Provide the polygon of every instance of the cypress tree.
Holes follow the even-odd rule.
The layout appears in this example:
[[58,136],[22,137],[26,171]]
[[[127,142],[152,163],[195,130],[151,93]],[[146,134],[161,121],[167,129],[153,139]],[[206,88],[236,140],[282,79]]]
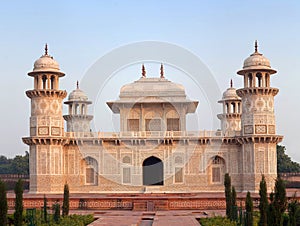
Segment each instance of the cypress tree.
[[236,187],[232,186],[232,202],[231,200],[232,207],[231,220],[233,221],[237,221],[238,219],[237,207],[236,194],[235,188]]
[[283,180],[279,177],[278,176],[275,182],[274,202],[275,216],[275,225],[273,226],[281,226],[283,222],[283,215],[286,209],[287,205],[287,201],[285,185]]
[[275,224],[275,217],[276,213],[274,205],[274,194],[272,191],[270,194],[270,204],[268,205],[267,224],[269,226],[274,226]]
[[54,213],[53,215],[53,219],[55,223],[59,224],[60,218],[60,205],[58,199],[53,205],[53,209]]
[[253,226],[253,201],[251,197],[249,190],[247,193],[246,200],[246,226]]
[[299,209],[299,204],[297,200],[295,198],[295,194],[294,197],[292,201],[288,204],[288,208],[289,222],[289,226],[297,226],[296,221],[296,217],[297,209]]
[[233,206],[237,206],[236,196],[237,196],[235,189],[234,185],[233,187],[232,185],[232,204]]
[[63,199],[62,214],[63,216],[67,216],[69,213],[69,188],[68,184],[65,184],[64,187],[64,195]]
[[242,202],[240,202],[239,213],[239,215],[238,224],[236,225],[241,226],[242,225],[244,221],[243,217]]
[[300,225],[300,209],[299,202],[298,204],[295,215],[295,225]]
[[44,194],[44,199],[43,212],[44,222],[46,222],[47,224],[48,220],[47,213],[48,215],[47,210],[47,199],[45,195]]
[[8,208],[6,192],[6,186],[4,182],[0,180],[0,226],[6,226],[7,224],[7,214]]
[[267,191],[267,187],[264,175],[262,175],[262,178],[260,184],[260,191],[259,189],[260,200],[259,209],[260,213],[259,226],[267,226],[267,218],[268,204]]
[[231,184],[231,179],[228,173],[226,173],[225,176],[224,181],[225,191],[226,207],[226,216],[230,219],[231,219],[232,205],[232,201]]
[[21,179],[19,179],[15,186],[14,193],[15,191],[15,204],[14,221],[14,225],[17,226],[22,226],[22,222],[23,204],[23,183]]

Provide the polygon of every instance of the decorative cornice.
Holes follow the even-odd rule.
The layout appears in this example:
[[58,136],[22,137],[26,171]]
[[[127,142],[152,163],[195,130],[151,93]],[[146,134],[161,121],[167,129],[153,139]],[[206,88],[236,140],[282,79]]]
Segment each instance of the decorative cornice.
[[22,138],[22,140],[25,144],[30,145],[63,145],[68,144],[69,141],[70,140],[64,137],[59,137],[55,138],[53,137],[49,138],[45,137],[26,137]]
[[250,136],[243,136],[237,137],[237,141],[241,144],[252,143],[279,143],[283,140],[283,136],[277,135],[254,135]]
[[224,114],[219,114],[217,115],[218,119],[229,118],[240,119],[241,117],[241,113],[222,113]]
[[89,120],[89,121],[93,119],[93,116],[91,115],[64,115],[63,118],[67,121],[76,121],[86,119],[84,120]]
[[248,88],[245,88],[239,89],[236,91],[238,96],[242,97],[246,95],[246,94],[257,95],[269,95],[276,96],[278,94],[279,90],[280,89],[274,88],[258,87],[252,87]]
[[169,145],[178,144],[187,145],[191,142],[198,145],[209,145],[218,142],[224,144],[231,144],[240,145],[248,143],[277,143],[282,142],[283,136],[277,135],[250,135],[248,136],[230,136],[208,137],[174,137],[172,138],[168,137],[154,138],[145,138],[129,137],[125,138],[117,137],[26,137],[22,138],[23,142],[28,145],[81,145],[87,143],[94,145],[103,145],[104,143],[108,143],[113,144],[117,146],[122,144],[131,145],[147,145],[147,143],[151,144],[155,143],[156,144]]
[[26,95],[30,98],[39,97],[53,97],[60,98],[64,99],[67,95],[67,92],[64,90],[51,90],[47,89],[45,90],[30,90],[26,91]]

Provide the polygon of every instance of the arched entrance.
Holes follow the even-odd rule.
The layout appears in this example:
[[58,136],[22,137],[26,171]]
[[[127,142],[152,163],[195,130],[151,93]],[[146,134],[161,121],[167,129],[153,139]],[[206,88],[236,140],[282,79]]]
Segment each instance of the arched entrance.
[[143,185],[151,186],[152,185],[163,185],[163,163],[160,159],[153,156],[150,157],[144,160],[143,165]]

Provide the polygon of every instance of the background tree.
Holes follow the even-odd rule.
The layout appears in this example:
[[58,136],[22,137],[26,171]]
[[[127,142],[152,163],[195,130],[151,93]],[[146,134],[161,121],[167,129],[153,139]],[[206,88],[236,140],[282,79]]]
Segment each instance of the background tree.
[[238,219],[238,211],[236,198],[237,194],[236,193],[235,188],[236,187],[232,186],[232,190],[231,194],[232,198],[231,205],[232,205],[231,210],[232,211],[231,214],[231,220],[233,221],[237,221]]
[[29,154],[26,150],[25,156],[18,155],[16,156],[15,157],[12,162],[13,173],[16,174],[24,174],[28,175],[29,173]]
[[8,158],[4,156],[0,156],[0,174],[10,174],[11,172],[11,168],[13,168],[9,166],[11,166],[11,159],[8,159]]
[[6,192],[6,187],[4,182],[0,180],[0,226],[6,226],[7,224],[7,214],[8,208]]
[[18,155],[16,156],[12,159],[8,159],[8,158],[4,156],[0,156],[0,174],[24,174],[28,175],[29,173],[29,152],[26,151],[24,156]]
[[65,184],[64,187],[64,196],[63,200],[62,213],[63,216],[67,216],[69,213],[69,188],[68,184]]
[[228,173],[226,173],[225,176],[224,181],[225,191],[226,207],[226,215],[230,220],[231,218],[232,206],[232,202],[231,185],[231,179]]
[[259,226],[267,226],[267,218],[268,204],[267,191],[267,187],[264,174],[263,176],[262,174],[262,178],[260,184],[260,188],[259,192],[260,198],[259,211],[260,213]]
[[291,159],[285,152],[286,149],[285,146],[277,145],[277,172],[280,173],[285,173],[300,172],[300,167],[299,163],[292,161]]
[[275,225],[273,226],[281,226],[283,221],[283,215],[286,209],[287,205],[287,201],[285,185],[283,180],[278,176],[275,182],[274,195],[274,208],[276,213],[275,214]]
[[253,201],[251,197],[249,190],[247,193],[246,200],[246,226],[253,226]]
[[23,183],[21,179],[20,178],[16,184],[15,189],[14,188],[16,198],[15,199],[15,204],[14,221],[14,225],[17,226],[22,226],[22,222],[23,204]]

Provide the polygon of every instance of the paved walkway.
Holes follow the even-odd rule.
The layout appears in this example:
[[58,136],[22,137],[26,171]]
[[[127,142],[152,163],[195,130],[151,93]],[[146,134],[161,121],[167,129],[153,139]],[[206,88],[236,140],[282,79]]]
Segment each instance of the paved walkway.
[[223,211],[171,211],[144,212],[132,211],[100,211],[94,213],[95,218],[99,218],[88,226],[198,226],[200,225],[196,219],[198,218],[216,215],[224,215]]

